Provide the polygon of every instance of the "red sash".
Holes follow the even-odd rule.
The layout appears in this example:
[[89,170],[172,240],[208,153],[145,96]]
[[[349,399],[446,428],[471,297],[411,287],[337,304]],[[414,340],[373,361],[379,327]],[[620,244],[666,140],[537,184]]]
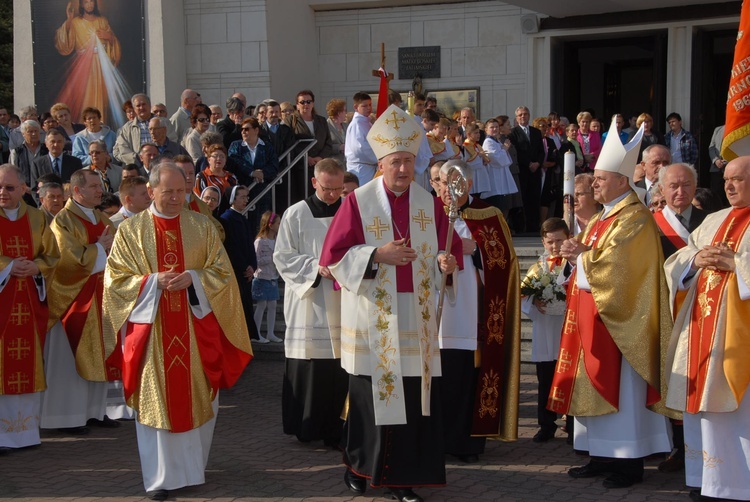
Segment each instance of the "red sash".
[[[572,400],[581,352],[583,352],[584,368],[589,379],[599,395],[615,408],[619,408],[619,389],[622,354],[601,318],[591,292],[579,290],[576,281],[572,281],[568,294],[568,306],[563,327],[559,357],[547,406],[549,410],[564,414],[569,412]],[[599,239],[616,218],[607,218],[596,223],[587,239],[586,245],[596,248]],[[658,391],[649,387],[647,394],[647,406],[660,400]]]
[[[39,301],[36,286],[32,277],[21,279],[9,275],[8,280],[0,295],[0,338],[2,369],[0,395],[33,393],[38,390],[35,378],[37,367],[41,362],[37,360],[36,341],[38,336],[42,349],[44,345],[48,312],[46,302]],[[30,260],[34,260],[33,237],[27,214],[15,221],[0,217],[0,255],[13,258],[24,257]]]
[[507,287],[511,274],[510,251],[497,217],[493,216],[491,221],[466,219],[465,222],[482,253],[485,286],[481,311],[484,315],[479,316],[480,322],[485,321],[478,328],[478,347],[481,351],[481,362],[476,392],[472,424],[472,435],[484,436],[497,434],[504,414],[500,407],[503,400],[503,379],[506,373],[506,344],[504,340],[507,302]]
[[652,214],[660,230],[678,250],[681,249],[687,245],[686,241],[676,232],[661,211],[658,211]]
[[[697,278],[696,293],[692,310],[689,331],[687,402],[685,411],[698,414],[705,387],[710,358],[719,319],[718,313],[725,299],[727,284],[732,274],[728,272],[701,269]],[[736,252],[738,245],[750,224],[750,207],[731,210],[717,231],[711,244],[715,246],[723,242]]]
[[[78,346],[81,340],[92,305],[96,298],[97,317],[97,333],[102,338],[102,303],[104,284],[104,271],[90,275],[81,290],[61,318],[61,322],[68,338],[72,351],[76,355]],[[88,219],[75,215],[83,224],[87,232],[88,245],[95,244],[108,226],[101,220],[96,224],[91,223]],[[121,370],[114,364],[121,350],[120,343],[117,342],[114,353],[107,359],[106,370],[106,377],[109,382],[121,379]],[[101,344],[102,350],[101,358],[105,361],[104,345],[103,340]]]

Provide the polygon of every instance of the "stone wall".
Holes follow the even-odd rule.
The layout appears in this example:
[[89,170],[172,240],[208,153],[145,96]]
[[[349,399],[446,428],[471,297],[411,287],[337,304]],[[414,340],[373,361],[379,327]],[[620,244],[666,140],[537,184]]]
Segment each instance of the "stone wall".
[[[496,1],[456,4],[429,5],[408,7],[321,12],[314,14],[319,43],[319,91],[318,103],[324,103],[334,97],[347,98],[351,104],[351,96],[358,91],[377,91],[378,80],[371,76],[371,71],[379,67],[381,41],[386,44],[386,68],[397,75],[397,52],[399,47],[426,46],[441,46],[441,79],[423,79],[423,86],[426,91],[478,87],[480,91],[480,118],[504,114],[512,115],[515,107],[527,101],[527,37],[521,33],[520,16],[528,11]],[[391,88],[403,92],[411,89],[411,80],[395,80],[391,81]]]

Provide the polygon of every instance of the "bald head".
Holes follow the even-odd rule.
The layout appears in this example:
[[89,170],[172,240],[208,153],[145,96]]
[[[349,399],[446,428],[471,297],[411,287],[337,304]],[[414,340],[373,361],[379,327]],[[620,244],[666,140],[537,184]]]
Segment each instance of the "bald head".
[[185,109],[190,112],[198,102],[198,93],[191,89],[185,89],[181,95],[181,106]]
[[730,161],[725,168],[724,173],[724,186],[728,201],[733,208],[742,208],[750,206],[750,156],[743,156]]

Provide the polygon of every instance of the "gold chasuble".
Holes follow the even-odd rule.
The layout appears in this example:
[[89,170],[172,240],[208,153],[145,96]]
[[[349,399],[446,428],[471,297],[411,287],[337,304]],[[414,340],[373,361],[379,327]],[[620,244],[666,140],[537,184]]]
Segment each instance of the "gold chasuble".
[[499,210],[475,198],[461,213],[461,217],[465,222],[480,250],[484,275],[483,292],[480,296],[477,352],[479,372],[475,400],[471,435],[495,437],[511,442],[518,438],[518,415],[520,380],[520,275],[518,263],[508,227]]
[[738,280],[739,273],[747,285],[750,272],[748,254],[750,219],[750,207],[729,209],[709,215],[701,226],[692,233],[687,246],[670,257],[665,267],[668,273],[673,297],[677,291],[683,274],[703,245],[727,244],[735,253],[736,272],[700,269],[689,288],[683,307],[677,316],[666,370],[670,375],[668,406],[695,414],[701,412],[732,412],[737,410],[750,383],[750,366],[746,357],[750,352],[750,301],[741,299]]
[[583,243],[592,248],[579,256],[591,291],[579,290],[576,280],[571,281],[559,355],[547,409],[576,416],[598,416],[617,412],[619,408],[619,387],[621,358],[625,358],[635,371],[648,384],[646,407],[661,414],[679,416],[673,412],[668,413],[663,400],[666,396],[666,383],[660,376],[672,327],[668,292],[662,266],[653,266],[654,261],[664,263],[658,230],[652,215],[640,201],[633,191],[617,203],[603,220],[601,211],[590,221],[583,235]]
[[[219,389],[232,387],[253,356],[244,315],[237,315],[236,307],[241,304],[238,287],[228,257],[213,223],[203,216],[184,209],[176,218],[162,218],[146,210],[120,224],[108,262],[105,277],[104,315],[106,320],[105,335],[108,348],[117,343],[118,333],[125,331],[125,345],[123,359],[123,381],[127,403],[138,412],[138,421],[144,425],[173,432],[184,432],[201,426],[213,417],[211,404]],[[148,299],[159,294],[156,312],[151,323],[133,322],[129,319],[151,275],[166,271],[182,272],[189,270],[195,273],[212,311],[199,318],[192,308],[197,306],[195,287],[175,292],[160,290],[147,293]]]
[[91,275],[97,260],[99,248],[96,244],[98,238],[108,226],[111,234],[115,233],[115,227],[99,210],[93,210],[97,223],[93,224],[71,197],[53,220],[51,227],[55,235],[60,251],[60,260],[54,272],[49,289],[49,329],[57,322],[61,320],[75,357],[77,371],[82,378],[89,381],[110,381],[120,379],[119,371],[105,362],[115,349],[115,345],[106,350],[102,339],[101,302],[103,290],[103,271]]
[[[40,295],[34,277],[17,278],[9,275],[0,294],[0,395],[33,393],[45,390],[46,386],[43,364],[43,349],[47,330],[48,312],[46,300],[39,300]],[[45,279],[49,278],[59,258],[59,252],[53,235],[47,224],[44,213],[28,206],[21,200],[16,219],[11,221],[4,210],[0,208],[0,270],[4,270],[14,259],[23,257],[34,262]]]

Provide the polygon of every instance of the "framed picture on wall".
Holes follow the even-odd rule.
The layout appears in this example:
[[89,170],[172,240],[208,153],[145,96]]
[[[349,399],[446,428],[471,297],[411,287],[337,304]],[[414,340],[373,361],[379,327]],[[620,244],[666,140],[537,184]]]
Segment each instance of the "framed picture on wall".
[[480,93],[479,88],[466,88],[462,89],[452,89],[428,91],[426,97],[436,97],[438,110],[449,118],[453,118],[454,113],[459,111],[464,108],[472,108],[476,117],[480,117],[479,99]]

